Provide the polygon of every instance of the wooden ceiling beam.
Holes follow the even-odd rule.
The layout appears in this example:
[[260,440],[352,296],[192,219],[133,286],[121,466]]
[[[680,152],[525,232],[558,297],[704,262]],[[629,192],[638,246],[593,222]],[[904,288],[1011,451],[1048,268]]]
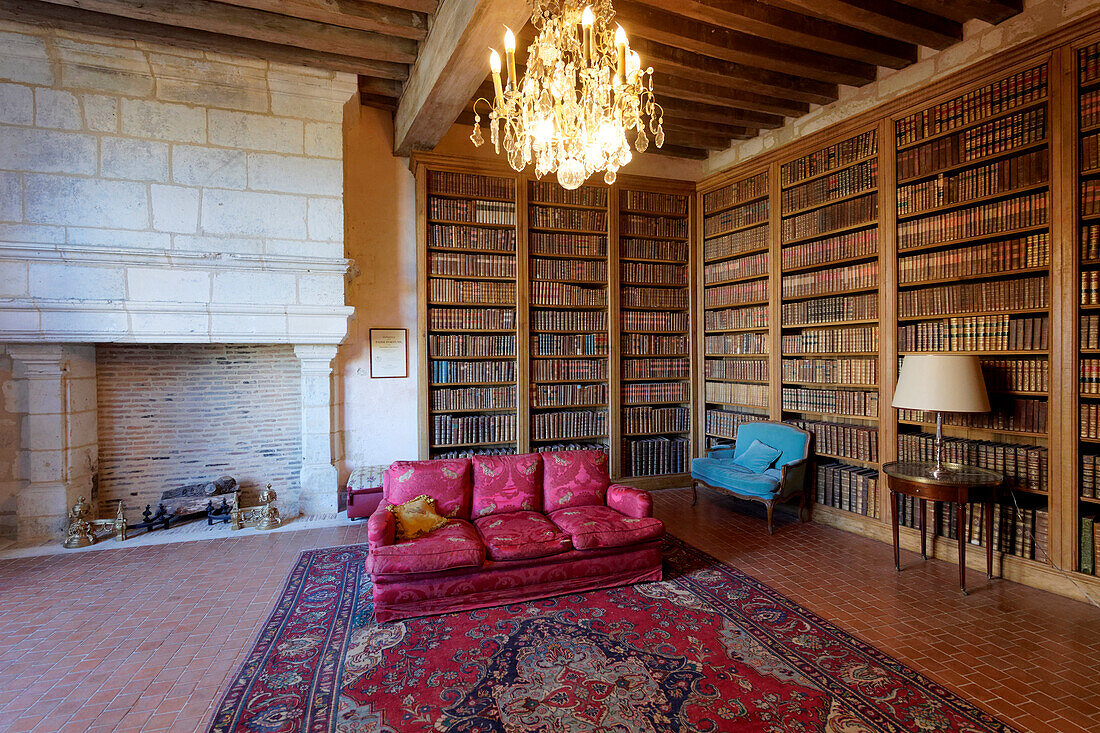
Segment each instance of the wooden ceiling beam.
[[936,49],[942,49],[962,39],[962,28],[960,23],[904,4],[895,0],[760,0],[769,5],[826,19],[899,40],[914,43]]
[[[378,4],[428,14],[434,14],[437,10],[439,4],[438,0],[373,0]],[[341,7],[346,4],[346,0],[329,0],[334,7]]]
[[273,13],[242,8],[208,0],[44,0],[53,4],[128,18],[260,41],[359,58],[408,64],[416,60],[417,44],[413,40],[329,25]]
[[706,160],[709,156],[709,151],[698,148],[678,145],[674,145],[666,143],[661,149],[651,144],[645,153],[671,157],[698,160]]
[[678,119],[692,119],[704,122],[738,125],[760,129],[775,129],[781,127],[785,120],[782,116],[759,113],[674,98],[665,97],[657,99],[666,116]]
[[[685,114],[675,113],[665,113],[663,124],[667,136],[673,130],[691,131],[703,134],[714,135],[730,139],[746,139],[756,136],[760,130],[749,126],[702,121],[694,119]],[[628,132],[627,137],[632,142],[636,132]],[[652,139],[648,124],[646,134]]]
[[810,49],[865,63],[897,69],[916,62],[917,50],[915,45],[861,30],[840,23],[813,17],[760,3],[756,0],[679,0],[671,5],[665,0],[635,0],[635,2],[655,8],[668,10],[682,16],[786,44],[794,44]]
[[699,82],[692,79],[684,78],[689,73],[678,69],[656,69],[657,73],[654,85],[654,90],[658,102],[662,104],[669,99],[690,101],[737,111],[753,111],[781,117],[799,117],[809,112],[809,104],[802,102],[798,102],[744,92],[726,87]]
[[373,2],[337,2],[333,0],[218,0],[226,4],[284,15],[327,24],[421,41],[427,34],[427,14]]
[[284,63],[365,75],[371,77],[401,81],[408,77],[408,66],[404,64],[371,60],[230,36],[205,31],[126,18],[33,0],[0,0],[0,19],[66,29],[72,31],[93,33],[113,38],[137,40],[199,50],[206,50]]
[[640,37],[706,56],[777,72],[795,75],[827,83],[860,86],[876,79],[877,70],[874,65],[850,60],[781,43],[697,21],[679,15],[630,2],[620,2],[617,7],[616,20],[622,23],[631,37]]
[[898,0],[904,4],[912,6],[933,14],[948,18],[960,23],[964,23],[972,19],[979,19],[992,24],[998,23],[1017,14],[1022,10],[1023,4],[1022,0]]
[[395,80],[383,79],[360,75],[358,78],[358,88],[361,95],[373,95],[389,97],[396,99],[400,96],[401,90],[401,83]]
[[[666,144],[677,145],[687,147],[693,147],[713,151],[724,150],[729,148],[733,139],[750,139],[742,135],[738,137],[704,133],[693,129],[677,127],[665,124]],[[650,148],[656,148],[656,144],[651,141]]]
[[838,86],[802,77],[765,70],[710,57],[671,46],[639,38],[631,41],[631,47],[641,55],[643,66],[652,66],[656,69],[679,71],[679,75],[725,87],[737,87],[745,84],[753,93],[771,95],[799,102],[827,104],[838,99]]
[[488,48],[501,46],[504,25],[520,29],[530,17],[530,10],[525,0],[447,0],[440,7],[403,91],[394,120],[394,142],[396,155],[407,155],[416,149],[431,149],[442,139],[457,117],[468,104],[474,92],[485,78],[488,67]]

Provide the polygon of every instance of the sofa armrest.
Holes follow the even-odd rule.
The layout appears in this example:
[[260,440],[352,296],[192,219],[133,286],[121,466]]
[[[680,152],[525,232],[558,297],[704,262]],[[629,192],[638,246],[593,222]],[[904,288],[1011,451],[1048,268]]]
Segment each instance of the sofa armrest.
[[706,454],[708,458],[723,459],[732,459],[735,454],[735,448],[731,446],[730,447],[726,447],[709,450]]
[[368,518],[368,548],[372,550],[382,547],[395,544],[396,534],[396,520],[392,513],[385,506],[381,506]]
[[606,496],[606,502],[607,506],[631,518],[643,518],[652,516],[652,499],[647,491],[642,490],[622,485],[612,484],[608,489]]
[[809,463],[809,458],[802,458],[788,463],[781,466],[781,472],[780,493],[783,495],[788,495],[803,488],[806,480],[806,470]]

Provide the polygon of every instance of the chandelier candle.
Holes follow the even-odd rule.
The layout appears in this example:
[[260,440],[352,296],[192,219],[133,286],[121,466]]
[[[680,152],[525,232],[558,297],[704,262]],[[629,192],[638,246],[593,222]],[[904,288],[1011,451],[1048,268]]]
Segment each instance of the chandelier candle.
[[604,171],[604,181],[609,185],[615,182],[618,170],[632,159],[631,143],[639,153],[647,150],[651,136],[658,147],[664,146],[663,110],[653,96],[653,68],[643,68],[641,58],[630,47],[625,29],[614,23],[615,13],[610,0],[597,0],[583,7],[579,0],[536,0],[532,20],[538,36],[529,47],[523,78],[518,78],[515,63],[515,34],[507,27],[504,38],[508,79],[506,88],[501,81],[501,57],[491,49],[490,61],[495,93],[495,100],[476,99],[474,128],[470,137],[476,147],[484,143],[478,104],[483,103],[489,107],[491,141],[498,154],[503,149],[510,166],[520,172],[533,162],[538,178],[554,172],[563,188],[576,189],[595,172]]

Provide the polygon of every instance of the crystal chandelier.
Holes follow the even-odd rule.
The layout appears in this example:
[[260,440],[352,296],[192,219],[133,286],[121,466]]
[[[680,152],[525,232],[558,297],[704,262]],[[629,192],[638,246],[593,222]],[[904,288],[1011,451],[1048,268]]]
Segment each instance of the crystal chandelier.
[[658,148],[664,146],[663,109],[655,102],[652,90],[652,68],[642,69],[640,56],[630,49],[624,28],[612,25],[615,13],[610,0],[593,0],[591,5],[582,5],[580,0],[533,0],[537,6],[531,17],[538,36],[528,49],[527,66],[522,80],[516,80],[515,35],[507,28],[504,40],[507,70],[507,85],[501,79],[501,57],[492,49],[489,61],[495,89],[495,102],[479,99],[474,103],[475,121],[471,139],[476,147],[484,143],[477,106],[482,101],[491,108],[489,113],[491,140],[498,154],[502,143],[510,166],[518,172],[534,161],[537,177],[556,172],[559,183],[566,189],[577,189],[592,173],[603,170],[605,183],[614,183],[618,170],[632,159],[629,138],[640,153],[648,148],[647,126]]

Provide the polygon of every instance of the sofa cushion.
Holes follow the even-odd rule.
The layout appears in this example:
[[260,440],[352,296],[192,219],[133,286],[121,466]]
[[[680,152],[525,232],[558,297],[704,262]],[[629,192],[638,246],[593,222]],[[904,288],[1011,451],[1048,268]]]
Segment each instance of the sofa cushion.
[[426,495],[422,495],[399,505],[388,505],[387,510],[394,514],[396,522],[395,533],[398,541],[410,540],[427,534],[440,527],[446,525],[449,520],[439,514],[434,499]]
[[575,548],[579,550],[626,546],[658,538],[664,534],[663,522],[653,517],[636,518],[628,517],[606,506],[578,506],[556,511],[549,514],[550,519],[564,532],[569,535]]
[[476,518],[499,513],[541,510],[542,503],[541,466],[542,462],[538,453],[507,456],[475,456],[472,460],[472,500],[471,517]]
[[468,520],[471,494],[470,477],[470,462],[466,459],[452,459],[450,460],[396,461],[383,474],[383,486],[384,500],[390,504],[401,504],[423,494],[434,498],[441,514]]
[[479,532],[489,558],[494,561],[527,559],[547,556],[569,551],[572,547],[570,537],[562,532],[542,513],[530,511],[494,514],[474,520],[474,525]]
[[781,455],[780,451],[758,440],[753,440],[747,449],[733,460],[735,464],[755,473],[761,473],[770,468]]
[[452,520],[429,534],[404,542],[376,547],[370,550],[368,568],[371,573],[419,573],[436,572],[458,568],[482,566],[485,559],[485,549],[475,528],[469,522],[462,520]]
[[762,473],[754,473],[727,459],[705,458],[697,458],[692,461],[692,477],[715,487],[728,489],[739,494],[766,498],[770,498],[778,492],[781,474],[778,470],[770,469]]
[[610,482],[608,471],[607,454],[599,450],[549,452],[542,455],[543,465],[543,506],[545,512],[576,506],[604,505],[606,492]]

